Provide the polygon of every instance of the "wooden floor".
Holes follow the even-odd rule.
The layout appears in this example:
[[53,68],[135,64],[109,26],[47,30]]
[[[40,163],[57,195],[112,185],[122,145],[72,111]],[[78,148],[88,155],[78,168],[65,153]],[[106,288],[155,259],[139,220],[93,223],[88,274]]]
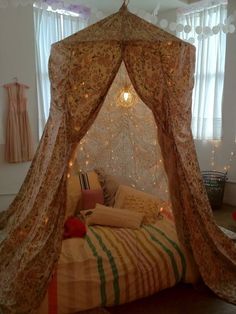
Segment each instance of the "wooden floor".
[[[236,306],[228,303],[220,299],[209,290],[203,283],[200,283],[194,287],[192,285],[180,284],[172,288],[164,290],[150,297],[115,307],[107,308],[108,312],[112,314],[165,314],[236,314]],[[223,205],[221,209],[213,211],[214,216],[216,221],[219,225],[236,232],[236,223],[232,219],[232,213],[236,208],[228,205]]]
[[195,288],[190,285],[181,284],[172,288],[164,290],[150,297],[132,302],[127,304],[115,307],[107,308],[108,312],[112,314],[141,314],[145,313],[152,314],[236,314],[236,306],[225,302],[217,297],[206,287],[202,284],[198,287]]

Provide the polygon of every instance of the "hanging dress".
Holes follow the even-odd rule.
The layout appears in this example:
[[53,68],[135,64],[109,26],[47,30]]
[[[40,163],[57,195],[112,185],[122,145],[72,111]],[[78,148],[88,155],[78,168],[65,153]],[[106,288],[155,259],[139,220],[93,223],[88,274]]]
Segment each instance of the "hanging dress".
[[15,83],[4,85],[8,92],[8,109],[6,129],[5,157],[6,162],[12,163],[23,162],[32,160],[33,156],[33,144],[31,130],[28,116],[27,107],[27,99],[25,95],[25,90],[29,87],[23,84]]

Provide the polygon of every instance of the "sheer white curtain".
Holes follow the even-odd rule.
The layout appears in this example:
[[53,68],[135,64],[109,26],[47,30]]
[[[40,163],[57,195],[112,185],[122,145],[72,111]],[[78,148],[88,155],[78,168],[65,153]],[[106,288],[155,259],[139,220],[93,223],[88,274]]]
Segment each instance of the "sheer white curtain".
[[[184,25],[190,25],[192,30],[189,33],[183,32],[178,35],[185,40],[194,39],[194,44],[196,48],[195,86],[193,92],[192,121],[192,131],[195,139],[206,140],[219,140],[222,136],[222,102],[224,82],[225,59],[226,45],[226,34],[221,30],[227,16],[227,3],[219,3],[211,7],[206,7],[200,8],[191,12],[180,14],[178,16],[178,22]],[[194,30],[198,27],[198,33]]]
[[35,7],[34,8],[35,37],[36,47],[36,54],[37,88],[38,102],[39,124],[39,137],[41,137],[43,130],[49,114],[50,100],[50,85],[48,75],[48,62],[50,54],[51,44],[60,40],[74,33],[87,26],[87,21],[76,16],[67,15]]

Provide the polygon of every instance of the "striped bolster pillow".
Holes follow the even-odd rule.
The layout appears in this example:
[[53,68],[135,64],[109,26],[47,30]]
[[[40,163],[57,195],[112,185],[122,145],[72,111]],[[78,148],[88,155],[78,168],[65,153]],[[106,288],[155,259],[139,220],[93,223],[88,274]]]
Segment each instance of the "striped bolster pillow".
[[81,190],[99,189],[103,190],[102,189],[101,186],[98,180],[98,176],[95,171],[90,171],[92,172],[80,172],[78,173],[80,184]]
[[68,179],[67,182],[67,202],[66,217],[75,215],[76,212],[81,210],[82,208],[83,210],[82,201],[82,190],[100,190],[102,194],[102,189],[100,184],[98,180],[98,177],[95,171],[91,171],[89,172],[76,172],[72,174],[71,175]]

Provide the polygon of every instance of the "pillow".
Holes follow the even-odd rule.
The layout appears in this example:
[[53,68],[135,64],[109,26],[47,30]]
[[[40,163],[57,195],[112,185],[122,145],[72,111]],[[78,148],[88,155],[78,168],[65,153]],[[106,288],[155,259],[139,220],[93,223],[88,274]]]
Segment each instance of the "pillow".
[[91,209],[95,208],[96,204],[96,203],[103,204],[104,204],[104,200],[103,193],[102,189],[90,190],[84,190],[84,189],[81,191],[82,195],[82,209],[84,210]]
[[91,190],[89,189],[96,190],[102,190],[101,186],[98,179],[98,176],[95,171],[85,172],[80,172],[73,169],[70,174],[69,178],[67,180],[67,189],[66,210],[66,218],[70,216],[74,216],[76,212],[76,211],[80,211],[82,208],[82,200],[81,198],[82,194],[81,190]]
[[79,218],[75,217],[69,217],[66,221],[64,225],[64,232],[63,237],[64,239],[76,237],[84,237],[84,236],[86,233],[86,229],[85,225]]
[[99,182],[103,191],[104,199],[104,204],[107,206],[113,206],[115,202],[115,196],[118,188],[120,184],[124,185],[133,186],[135,187],[135,183],[132,179],[128,179],[123,177],[106,174],[103,169],[99,168],[100,169],[95,169],[96,174],[97,172]]
[[159,199],[152,195],[135,189],[124,185],[120,185],[117,191],[115,198],[115,202],[114,207],[121,208],[125,208],[137,212],[144,213],[144,217],[143,224],[155,223],[158,218],[159,213],[161,208],[162,210],[165,205],[167,203],[160,199]]
[[89,225],[99,225],[115,227],[126,228],[136,229],[139,228],[142,222],[144,215],[144,214],[127,210],[109,207],[104,206],[100,205],[96,205],[96,209],[86,218],[86,223]]

